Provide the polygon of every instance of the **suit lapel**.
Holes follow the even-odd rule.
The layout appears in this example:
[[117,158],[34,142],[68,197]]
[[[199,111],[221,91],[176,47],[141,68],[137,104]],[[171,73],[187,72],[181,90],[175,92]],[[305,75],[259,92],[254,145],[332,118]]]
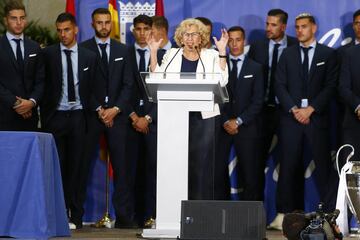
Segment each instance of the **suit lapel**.
[[[268,67],[269,61],[269,44],[270,40],[269,39],[265,39],[267,40],[263,42],[265,43],[264,49],[266,49],[266,52],[264,52],[265,56],[265,62]],[[270,70],[269,68],[268,71]]]
[[239,88],[241,84],[241,82],[243,78],[245,73],[246,73],[246,69],[248,64],[248,60],[247,57],[245,57],[243,63],[241,67],[240,72],[238,76],[237,81],[238,81],[236,85],[236,88]]
[[29,53],[30,47],[29,42],[25,37],[24,39],[24,66],[26,69],[26,65],[29,57],[30,51]]
[[81,85],[83,77],[83,71],[85,67],[85,60],[83,56],[82,58],[83,54],[82,50],[79,46],[78,51],[78,73],[79,89],[79,95],[80,93]]
[[299,44],[296,48],[294,59],[296,59],[296,61],[297,61],[295,66],[298,66],[297,71],[298,69],[298,73],[301,79],[303,79],[302,63],[301,55],[301,51],[302,51],[300,47],[300,46]]
[[28,63],[29,58],[30,50],[29,40],[25,38],[24,39],[24,73],[28,72],[27,71]]
[[17,70],[19,70],[19,67],[16,60],[14,53],[8,40],[5,34],[2,38],[2,44],[4,45],[4,49],[7,54],[8,54],[10,58],[12,63]]
[[316,48],[315,46],[315,50],[311,65],[309,75],[309,80],[310,82],[313,76],[317,66],[315,65],[319,62],[320,58],[319,46],[318,43]]
[[[110,41],[110,53],[108,66],[109,82],[109,86],[111,86],[111,83],[110,82],[112,78],[113,69],[114,69],[115,52],[112,38]],[[103,69],[104,73],[104,75],[106,75],[105,72],[107,70]]]
[[60,89],[62,88],[62,84],[63,80],[62,73],[63,70],[62,65],[62,54],[60,46],[60,44],[59,44],[56,50],[55,58],[56,66],[58,67],[55,67],[57,71],[56,73],[58,77],[57,78],[58,80],[56,84],[61,87],[60,88]]

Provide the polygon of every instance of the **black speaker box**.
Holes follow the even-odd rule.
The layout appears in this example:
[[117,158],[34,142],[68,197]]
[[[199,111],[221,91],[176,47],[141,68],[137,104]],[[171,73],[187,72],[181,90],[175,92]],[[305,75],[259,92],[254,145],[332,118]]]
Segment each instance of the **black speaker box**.
[[190,200],[188,201],[182,201],[181,208],[181,220],[180,239],[185,240],[261,240],[266,238],[266,219],[262,201],[217,201],[195,200]]

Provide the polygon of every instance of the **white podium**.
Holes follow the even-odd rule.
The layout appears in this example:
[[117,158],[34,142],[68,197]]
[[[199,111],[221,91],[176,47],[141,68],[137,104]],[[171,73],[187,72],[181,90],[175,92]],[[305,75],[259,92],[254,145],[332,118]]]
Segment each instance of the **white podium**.
[[158,103],[158,118],[157,155],[157,184],[156,225],[156,229],[144,229],[142,235],[145,238],[177,238],[180,234],[181,200],[188,200],[188,166],[189,112],[194,111],[213,111],[214,107],[214,103],[228,101],[228,95],[225,87],[221,87],[219,83],[221,78],[221,74],[175,73],[142,73],[143,84],[150,101]]

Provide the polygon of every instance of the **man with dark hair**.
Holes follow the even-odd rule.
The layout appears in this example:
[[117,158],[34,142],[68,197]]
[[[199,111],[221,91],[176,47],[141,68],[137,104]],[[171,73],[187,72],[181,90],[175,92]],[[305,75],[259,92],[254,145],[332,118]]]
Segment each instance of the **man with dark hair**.
[[[341,121],[342,139],[343,143],[351,144],[355,148],[355,153],[352,159],[359,159],[360,155],[360,144],[359,140],[360,134],[360,111],[359,70],[360,69],[358,65],[359,59],[360,46],[358,43],[360,39],[358,38],[360,30],[360,9],[354,13],[353,26],[356,38],[353,42],[342,47],[339,51],[342,57],[339,81],[339,93],[344,107],[343,111],[344,115],[342,123]],[[349,152],[344,156],[348,156]]]
[[9,1],[4,8],[5,17],[4,18],[4,23],[6,27],[6,34],[0,38],[0,116],[0,131],[33,131],[37,130],[38,120],[37,106],[40,102],[43,94],[44,70],[43,62],[40,53],[40,48],[39,44],[25,37],[23,32],[26,26],[26,14],[24,5],[20,2],[16,1]]
[[[347,114],[346,106],[347,104],[343,101],[345,96],[338,96],[345,90],[341,86],[339,93],[336,100],[337,112],[337,131],[339,133],[338,138],[339,147],[343,144],[350,143],[355,147],[355,155],[352,159],[359,159],[360,155],[358,149],[360,148],[360,144],[358,144],[358,140],[354,141],[353,135],[353,134],[357,132],[345,126],[349,123],[344,123],[344,119],[345,115],[352,116]],[[353,49],[353,46],[360,44],[360,9],[359,9],[353,13],[353,19],[352,26],[354,33],[354,39],[348,43],[338,48],[337,51],[339,66],[339,68],[342,68],[343,62],[347,51],[350,51],[347,49]],[[350,150],[346,149],[340,154],[341,164],[345,164],[346,157],[350,154]],[[344,66],[344,69],[346,69],[350,66]],[[339,79],[339,85],[343,86]],[[349,122],[349,117],[347,117],[346,121]],[[352,90],[355,88],[351,88],[351,92]],[[349,88],[349,86],[346,87]]]
[[358,9],[358,10],[354,12],[353,17],[353,28],[355,36],[355,40],[353,41],[354,45],[356,45],[360,43],[360,9]]
[[298,190],[296,176],[303,173],[303,153],[306,144],[309,148],[316,166],[314,173],[316,184],[320,197],[320,201],[324,203],[326,213],[334,210],[335,204],[333,197],[334,186],[329,184],[332,168],[331,164],[329,126],[329,104],[335,92],[337,73],[337,68],[336,54],[334,50],[317,42],[315,36],[317,29],[314,17],[306,12],[298,16],[295,21],[296,33],[299,43],[284,50],[281,56],[277,67],[275,87],[277,96],[281,106],[280,135],[281,146],[280,169],[277,192],[277,212],[282,213],[288,213],[297,209],[296,203],[297,199],[296,192]]
[[213,25],[211,21],[211,20],[205,17],[197,17],[194,19],[196,19],[202,22],[205,26],[207,28],[208,40],[207,44],[203,47],[208,48],[215,48],[215,45],[212,44],[212,38],[211,40],[212,34]]
[[[130,100],[132,93],[133,78],[131,70],[132,64],[128,55],[128,50],[126,46],[110,38],[110,34],[112,29],[111,19],[111,15],[108,9],[98,8],[92,12],[92,26],[95,32],[95,36],[79,45],[90,50],[96,54],[100,60],[100,71],[96,78],[93,90],[97,106],[92,111],[89,117],[89,129],[87,135],[86,154],[86,158],[88,165],[95,154],[96,146],[99,141],[101,134],[104,134],[109,151],[114,175],[114,186],[113,203],[115,210],[116,218],[115,227],[120,228],[131,228],[137,225],[133,223],[134,207],[130,195],[133,190],[129,189],[132,185],[128,183],[129,175],[135,171],[131,168],[135,165],[129,162],[130,159],[125,158],[125,150],[127,123]],[[83,178],[83,185],[82,189],[86,191],[87,178]],[[85,191],[82,195],[82,200],[85,201]]]
[[260,182],[262,173],[257,155],[257,148],[259,140],[259,116],[263,103],[263,81],[261,65],[244,55],[245,33],[243,28],[239,26],[234,26],[227,30],[229,35],[228,45],[230,52],[228,57],[229,75],[229,83],[227,87],[229,94],[229,103],[223,104],[221,112],[221,124],[223,127],[220,131],[218,149],[215,164],[215,199],[220,200],[230,200],[230,182],[228,168],[228,159],[231,147],[234,143],[237,159],[238,177],[242,179],[244,190],[241,196],[241,200],[261,200],[263,190]]
[[83,156],[86,132],[88,126],[87,115],[89,115],[89,111],[95,109],[99,106],[92,94],[91,89],[94,84],[94,77],[96,73],[96,54],[84,48],[79,47],[76,41],[76,36],[78,29],[74,16],[69,13],[61,13],[56,20],[56,24],[57,34],[60,42],[44,49],[43,53],[45,64],[45,87],[43,100],[40,107],[42,126],[44,130],[53,134],[56,143],[60,161],[66,208],[69,218],[69,228],[76,229],[82,228],[82,218],[84,210],[80,199],[78,193],[83,191],[79,182],[87,173],[86,163]]
[[[263,108],[261,114],[262,123],[261,124],[261,132],[260,156],[262,163],[260,166],[261,170],[264,171],[269,154],[273,150],[272,146],[278,131],[279,121],[279,116],[280,116],[278,103],[274,91],[274,87],[276,67],[279,59],[284,49],[297,43],[296,39],[285,34],[287,24],[288,14],[281,9],[271,9],[268,13],[266,21],[266,39],[255,42],[250,45],[248,56],[262,65],[264,93],[264,99]],[[283,215],[279,215],[279,220],[275,219],[274,224],[269,224],[274,228],[281,229],[281,223]],[[264,188],[265,180],[264,175],[261,175],[262,188]],[[299,176],[299,180],[302,181],[302,176]]]
[[278,17],[280,22],[286,25],[287,25],[288,17],[288,13],[281,9],[272,9],[270,10],[269,10],[267,15],[273,17]]
[[135,44],[130,47],[130,55],[133,67],[133,78],[135,79],[133,96],[131,102],[128,126],[127,146],[127,157],[131,162],[137,166],[135,183],[136,213],[140,226],[148,228],[153,226],[156,212],[156,171],[157,149],[157,108],[155,104],[149,102],[141,80],[140,72],[147,72],[150,61],[150,50],[146,42],[151,33],[152,27],[152,21],[151,17],[144,15],[139,15],[133,19],[134,28],[133,33],[135,40]]
[[160,65],[161,63],[162,58],[166,51],[167,50],[169,50],[172,46],[172,45],[168,37],[168,27],[169,29],[168,20],[163,16],[153,16],[152,19],[152,34],[157,42],[161,39],[162,39],[158,53],[158,61]]

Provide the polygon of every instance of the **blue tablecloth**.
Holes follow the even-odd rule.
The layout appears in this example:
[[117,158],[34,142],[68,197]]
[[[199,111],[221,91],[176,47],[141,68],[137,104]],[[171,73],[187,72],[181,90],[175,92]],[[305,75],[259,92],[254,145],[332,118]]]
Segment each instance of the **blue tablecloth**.
[[46,238],[56,236],[69,236],[70,234],[66,213],[63,192],[59,162],[55,143],[52,134],[31,132],[0,132],[0,236],[8,236],[20,238]]

